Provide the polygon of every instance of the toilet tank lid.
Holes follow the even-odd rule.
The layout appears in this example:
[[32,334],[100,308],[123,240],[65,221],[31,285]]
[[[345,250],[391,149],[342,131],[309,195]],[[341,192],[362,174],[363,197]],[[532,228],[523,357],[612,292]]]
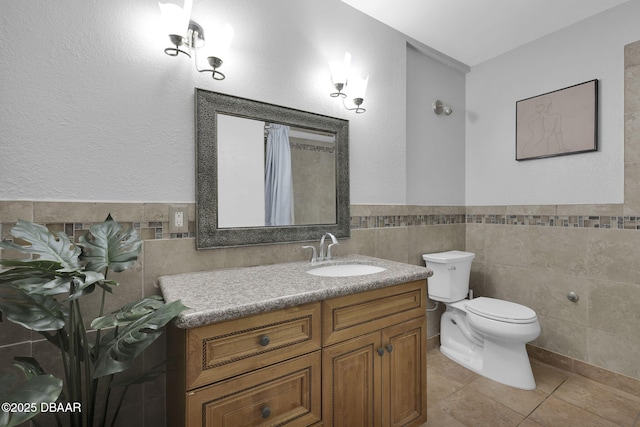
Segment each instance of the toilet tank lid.
[[423,254],[422,258],[426,261],[436,263],[448,263],[466,261],[475,259],[475,254],[473,253],[455,250],[437,253]]
[[534,310],[523,305],[512,302],[486,297],[479,297],[465,302],[465,306],[467,310],[480,316],[511,323],[528,323],[535,320],[537,316]]

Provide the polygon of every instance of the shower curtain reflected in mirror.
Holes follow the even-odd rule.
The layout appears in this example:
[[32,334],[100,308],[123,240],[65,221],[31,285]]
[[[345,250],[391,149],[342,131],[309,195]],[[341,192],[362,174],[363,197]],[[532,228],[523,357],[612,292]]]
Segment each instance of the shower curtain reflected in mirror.
[[265,126],[267,134],[265,165],[265,225],[272,226],[290,225],[294,224],[293,203],[293,190],[290,146],[289,141],[289,126],[271,123]]

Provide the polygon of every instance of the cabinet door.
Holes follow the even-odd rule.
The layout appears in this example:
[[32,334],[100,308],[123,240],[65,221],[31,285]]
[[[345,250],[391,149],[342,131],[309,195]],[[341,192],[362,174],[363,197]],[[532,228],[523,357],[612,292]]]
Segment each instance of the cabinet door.
[[313,425],[321,420],[321,399],[320,386],[321,352],[317,351],[312,353],[264,368],[190,392],[187,396],[187,427],[218,427],[277,426],[299,427]]
[[381,419],[381,401],[380,397],[381,383],[381,357],[377,351],[381,349],[381,334],[376,332],[328,347],[323,350],[323,378],[322,382],[323,408],[323,421],[325,427],[367,427],[380,425]]
[[420,425],[426,421],[427,411],[427,399],[426,388],[427,384],[426,363],[426,316],[421,317],[382,330],[382,345],[385,349],[382,366],[383,386],[382,392],[383,418],[383,426],[391,426]]

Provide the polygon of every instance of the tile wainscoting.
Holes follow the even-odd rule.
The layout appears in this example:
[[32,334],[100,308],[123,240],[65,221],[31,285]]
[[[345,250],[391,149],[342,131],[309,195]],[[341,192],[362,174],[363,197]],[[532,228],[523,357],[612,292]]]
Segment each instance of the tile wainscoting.
[[[618,373],[633,379],[640,379],[640,368],[635,357],[640,351],[640,320],[637,308],[640,297],[640,237],[637,217],[624,214],[624,205],[490,206],[435,206],[351,205],[351,238],[342,240],[336,248],[336,255],[358,253],[423,266],[421,254],[461,248],[476,254],[470,283],[476,295],[494,296],[528,305],[538,313],[542,327],[542,335],[532,343],[534,347],[579,363]],[[144,240],[143,252],[136,267],[113,278],[121,282],[108,305],[111,310],[144,295],[158,294],[154,279],[159,275],[302,260],[307,256],[300,243],[216,249],[197,251],[192,236],[167,234],[169,203],[96,203],[17,201],[0,201],[0,233],[5,239],[18,217],[46,225],[52,230],[68,232],[75,239],[92,224],[101,222],[109,213],[121,223],[138,229]],[[0,338],[0,366],[7,366],[15,354],[51,360],[50,351],[38,335],[4,321]],[[157,415],[158,405],[163,405],[162,379],[129,392],[128,407],[140,425],[164,425]],[[428,316],[430,348],[437,346],[441,308]],[[160,343],[140,361],[141,367],[154,363],[164,352],[164,342]],[[195,205],[189,204],[190,233],[194,233]],[[567,292],[574,290],[581,297],[577,304],[566,300]],[[97,308],[97,302],[90,302],[89,312]],[[144,411],[134,409],[143,401]]]

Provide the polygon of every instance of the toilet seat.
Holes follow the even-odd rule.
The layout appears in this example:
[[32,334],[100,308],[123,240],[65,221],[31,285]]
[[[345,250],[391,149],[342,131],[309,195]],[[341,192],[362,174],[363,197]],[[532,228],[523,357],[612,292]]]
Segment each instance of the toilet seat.
[[490,319],[502,322],[509,323],[523,324],[535,322],[537,319],[536,313],[531,309],[525,306],[515,303],[498,299],[483,297],[465,301],[465,308],[470,312],[479,316]]

